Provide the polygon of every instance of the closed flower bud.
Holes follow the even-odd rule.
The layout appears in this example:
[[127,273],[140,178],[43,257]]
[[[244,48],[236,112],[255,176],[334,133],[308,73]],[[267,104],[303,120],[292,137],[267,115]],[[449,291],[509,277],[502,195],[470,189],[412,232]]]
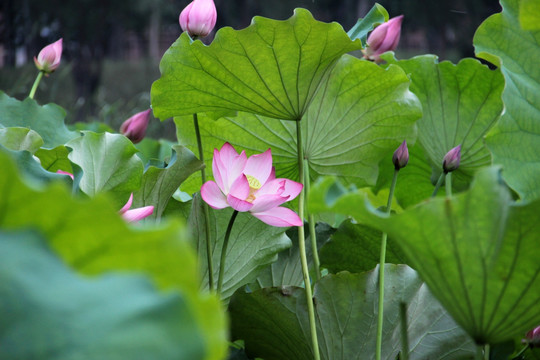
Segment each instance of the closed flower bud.
[[401,24],[403,19],[403,15],[401,15],[391,19],[375,28],[370,34],[367,40],[367,48],[363,51],[365,57],[376,62],[380,62],[380,55],[388,51],[394,50],[397,46],[399,42],[401,31]]
[[58,67],[60,63],[62,52],[62,44],[63,40],[59,38],[59,40],[53,43],[48,45],[42,49],[39,53],[37,57],[38,58],[34,57],[34,61],[37,68],[47,74],[54,72]]
[[392,160],[396,170],[400,170],[400,169],[405,167],[407,164],[409,160],[409,155],[406,140],[404,140],[402,144],[397,148],[393,155]]
[[187,31],[191,37],[205,37],[212,31],[216,23],[217,13],[213,0],[193,0],[181,13],[179,19],[180,25],[183,31]]
[[457,145],[459,146],[455,147],[448,152],[445,156],[443,160],[443,169],[446,174],[455,170],[459,167],[460,163],[461,155],[461,145]]
[[122,124],[120,128],[120,132],[134,143],[140,142],[145,136],[150,117],[151,109],[140,112],[134,115],[128,119]]
[[526,338],[524,340],[523,338],[523,343],[527,343],[528,344],[532,347],[540,347],[540,326],[537,327],[531,330],[526,334]]

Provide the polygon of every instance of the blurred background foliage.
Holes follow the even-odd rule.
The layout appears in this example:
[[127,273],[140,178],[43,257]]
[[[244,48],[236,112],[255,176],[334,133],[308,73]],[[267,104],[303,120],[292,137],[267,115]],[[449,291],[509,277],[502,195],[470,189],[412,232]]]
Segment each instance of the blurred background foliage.
[[[184,0],[49,0],[4,0],[0,6],[0,89],[19,100],[27,96],[37,73],[32,60],[42,47],[62,37],[65,41],[61,67],[41,84],[35,97],[39,103],[56,102],[67,110],[66,124],[100,121],[117,130],[123,121],[137,112],[147,109],[150,105],[150,89],[152,82],[159,77],[159,61],[165,51],[181,33],[177,16],[190,1]],[[463,57],[473,56],[472,38],[475,30],[486,17],[501,10],[497,0],[379,0],[392,16],[405,14],[400,45],[396,52],[398,58],[406,58],[425,53],[437,54],[441,60],[459,61]],[[374,5],[372,0],[275,0],[271,1],[251,0],[215,0],[218,13],[216,29],[225,26],[241,29],[249,25],[253,16],[258,15],[278,19],[288,19],[296,7],[307,8],[319,21],[338,21],[347,30]],[[156,120],[150,123],[148,132],[152,136],[175,140],[174,123],[169,120],[163,123]],[[212,34],[204,42],[211,42]]]

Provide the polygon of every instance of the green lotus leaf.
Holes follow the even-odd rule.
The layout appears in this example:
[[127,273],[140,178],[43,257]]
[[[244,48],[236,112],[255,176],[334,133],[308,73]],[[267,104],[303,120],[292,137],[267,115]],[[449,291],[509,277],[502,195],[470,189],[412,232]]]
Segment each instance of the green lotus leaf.
[[[399,67],[394,66],[384,69],[372,63],[346,55],[340,59],[320,89],[300,124],[303,136],[304,151],[312,180],[322,175],[336,175],[358,185],[375,184],[379,161],[387,154],[391,152],[406,138],[410,141],[415,139],[415,120],[421,116],[420,105],[417,99],[408,89],[409,79]],[[221,118],[217,122],[201,116],[200,123],[207,169],[211,169],[214,148],[221,148],[224,142],[230,142],[239,151],[245,149],[248,154],[259,153],[271,148],[277,176],[298,179],[296,133],[296,124],[289,121],[278,121],[254,114],[240,113],[235,118]],[[197,143],[192,123],[176,118],[178,141],[196,152]],[[197,191],[200,184],[196,178],[188,192]]]
[[201,112],[230,110],[249,112],[280,119],[295,120],[301,119],[319,86],[341,55],[360,48],[360,41],[352,41],[339,24],[315,21],[307,9],[295,9],[294,15],[285,22],[255,16],[250,26],[240,31],[227,27],[219,29],[213,42],[208,47],[199,41],[192,42],[187,33],[183,33],[165,54],[160,64],[161,76],[152,86],[152,105],[155,116],[161,119]]
[[197,159],[192,152],[182,146],[175,145],[173,148],[173,154],[169,162],[165,168],[153,166],[149,166],[146,170],[142,178],[142,184],[139,190],[134,193],[134,198],[133,207],[149,206],[150,205],[154,206],[154,211],[151,217],[159,219],[166,207],[169,200],[184,180],[189,176],[203,167],[202,162]]
[[33,232],[0,232],[0,275],[2,282],[0,293],[2,308],[5,315],[0,320],[0,357],[4,359],[60,359],[75,358],[100,359],[153,358],[166,359],[203,360],[208,352],[203,333],[200,329],[195,315],[186,296],[176,292],[159,293],[143,276],[110,274],[92,279],[76,274],[61,261],[47,246],[45,239]]
[[379,212],[366,202],[366,196],[358,192],[344,194],[330,204],[325,200],[325,193],[333,186],[333,181],[329,179],[318,184],[311,191],[311,211],[333,211],[353,216],[358,222],[367,224],[386,232],[402,249],[409,262],[426,282],[433,293],[457,322],[462,327],[480,344],[494,344],[521,336],[540,322],[540,268],[537,255],[540,251],[540,224],[537,220],[540,209],[540,201],[527,204],[513,202],[508,190],[500,179],[500,168],[490,167],[478,171],[469,191],[450,198],[431,199],[394,216],[388,216]]
[[63,145],[70,140],[78,136],[78,132],[73,132],[68,130],[64,123],[65,111],[60,107],[54,104],[49,104],[42,106],[38,105],[35,100],[28,98],[22,101],[10,97],[0,91],[0,127],[25,127],[33,130],[39,134],[44,142],[43,146],[49,149],[53,148],[59,145]]
[[[115,271],[143,273],[150,277],[156,285],[163,289],[178,289],[185,294],[196,317],[199,328],[204,332],[208,350],[207,359],[221,359],[226,350],[225,330],[225,319],[219,300],[214,296],[199,293],[197,264],[184,226],[177,221],[164,223],[159,227],[134,227],[127,224],[118,213],[118,208],[104,193],[85,200],[71,197],[71,190],[62,182],[53,182],[36,190],[23,183],[10,157],[3,152],[0,152],[0,199],[0,208],[4,209],[0,218],[0,228],[5,230],[34,229],[43,235],[52,249],[72,268],[87,275],[98,275]],[[66,176],[50,174],[60,178],[67,178]]]
[[80,167],[84,172],[79,184],[81,190],[89,196],[93,196],[101,192],[109,192],[116,198],[119,208],[125,203],[129,197],[130,193],[136,190],[140,187],[143,170],[142,161],[136,155],[137,150],[129,140],[123,135],[107,133],[96,133],[84,131],[82,136],[69,142],[65,145],[73,150],[68,155],[69,160]]
[[[500,117],[503,107],[501,96],[504,85],[504,80],[500,71],[491,69],[474,59],[463,59],[456,66],[448,61],[438,62],[437,57],[433,55],[423,55],[407,60],[396,61],[389,56],[385,57],[388,61],[401,67],[411,78],[410,90],[418,96],[423,108],[423,117],[417,121],[418,133],[418,141],[424,150],[428,163],[434,170],[434,183],[442,171],[442,164],[445,154],[455,146],[461,145],[461,160],[458,170],[453,172],[453,186],[459,189],[467,186],[478,169],[491,163],[491,155],[484,143],[484,137]],[[402,178],[409,176],[410,172],[403,171]]]
[[[471,339],[456,324],[430,293],[425,284],[420,280],[415,271],[404,265],[385,265],[385,307],[383,333],[382,359],[395,359],[400,349],[400,328],[399,311],[400,303],[405,303],[407,308],[408,332],[410,347],[409,359],[455,359],[472,358],[475,348]],[[359,274],[351,274],[347,272],[325,276],[315,284],[313,298],[321,359],[326,360],[355,359],[360,353],[363,359],[374,359],[375,355],[378,291],[378,270]],[[247,356],[261,357],[267,360],[289,359],[308,360],[314,358],[312,354],[305,293],[302,288],[283,286],[262,289],[249,293],[239,289],[230,300],[231,330],[233,339],[244,339]]]
[[[498,123],[487,137],[486,143],[493,154],[493,163],[503,165],[503,177],[514,190],[525,200],[532,200],[540,198],[540,188],[537,183],[540,176],[540,153],[537,149],[540,138],[540,69],[534,60],[540,58],[540,34],[538,30],[524,30],[518,20],[520,4],[525,9],[534,2],[512,0],[501,0],[503,12],[489,17],[477,30],[474,41],[477,56],[485,59],[499,66],[507,84],[502,95],[505,111]],[[531,13],[533,17],[539,15]]]

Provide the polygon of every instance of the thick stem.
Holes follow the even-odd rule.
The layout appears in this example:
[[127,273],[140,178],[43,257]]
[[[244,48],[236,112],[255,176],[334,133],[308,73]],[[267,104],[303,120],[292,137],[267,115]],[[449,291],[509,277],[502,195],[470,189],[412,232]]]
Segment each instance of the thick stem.
[[44,73],[43,71],[39,71],[38,75],[37,76],[29,94],[29,98],[33,99],[36,92],[39,84],[42,78]]
[[[306,295],[311,336],[314,359],[316,360],[320,360],[314,309],[312,292],[306,253],[304,231],[304,226],[302,225],[298,227],[298,232],[299,248]],[[297,137],[297,152],[298,162],[299,178],[300,182],[304,183],[304,173],[303,150],[301,127],[300,121],[296,121]],[[301,220],[304,221],[304,211],[305,191],[304,187],[299,195],[299,203],[298,214]]]
[[[376,344],[376,360],[380,360],[382,351],[382,336],[384,313],[384,274],[386,251],[387,233],[383,232],[381,242],[380,254],[379,269],[379,290],[378,313],[377,331]],[[397,181],[399,170],[395,168],[393,179],[390,188],[389,194],[385,211],[388,215],[390,213],[392,202],[394,192]]]
[[447,197],[451,197],[452,195],[452,173],[450,172],[446,174],[445,181],[445,185],[446,195]]
[[231,231],[235,220],[238,214],[238,210],[234,210],[228,225],[225,235],[222,247],[220,261],[220,266],[218,279],[217,292],[218,295],[221,295],[223,281],[225,265],[226,255],[227,248],[230,236]]
[[440,176],[435,186],[435,188],[432,194],[432,197],[434,197],[438,194],[437,193],[443,182],[445,177],[445,173],[443,172]]
[[[205,220],[205,235],[207,258],[208,275],[209,289],[212,293],[214,287],[213,270],[213,255],[211,246],[210,235],[210,226],[209,209],[208,204],[204,202],[203,205],[203,213]],[[193,116],[194,125],[198,148],[200,162],[201,160],[204,163],[204,157],[202,143],[198,121],[198,117],[196,113],[194,113]],[[206,181],[205,166],[201,170],[201,177],[202,183],[203,185]]]
[[401,347],[400,360],[408,360],[409,351],[408,334],[407,311],[407,304],[403,302],[400,302],[400,313],[401,335]]
[[[309,213],[306,205],[306,212],[308,216],[309,228],[312,251],[313,263],[315,272],[316,280],[320,280],[321,276],[320,271],[320,262],[318,254],[317,240],[315,226],[315,222],[314,215]],[[305,178],[304,180],[306,204],[307,206],[310,188],[309,165],[306,158],[304,161],[304,168]]]

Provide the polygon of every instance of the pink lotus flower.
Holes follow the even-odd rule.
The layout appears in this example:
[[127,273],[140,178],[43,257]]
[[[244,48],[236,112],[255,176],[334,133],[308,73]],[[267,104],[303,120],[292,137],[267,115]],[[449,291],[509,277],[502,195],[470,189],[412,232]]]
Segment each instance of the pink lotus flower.
[[62,52],[62,45],[63,39],[59,39],[59,40],[53,43],[48,45],[42,49],[39,53],[37,57],[38,58],[34,57],[34,61],[37,68],[47,74],[54,72],[58,67],[60,63]]
[[122,216],[126,221],[131,222],[136,222],[145,218],[149,216],[153,213],[154,206],[147,206],[139,208],[130,209],[132,205],[133,199],[133,194],[131,194],[129,199],[127,203],[119,211]]
[[403,15],[401,15],[391,19],[375,28],[370,34],[366,42],[367,46],[364,52],[365,57],[380,63],[380,55],[388,51],[394,50],[397,46],[399,42],[401,30],[401,24],[403,19]]
[[187,31],[191,37],[205,37],[211,32],[215,25],[217,16],[216,8],[213,0],[194,0],[182,11],[179,17],[179,22],[183,31]]
[[140,112],[134,115],[125,121],[123,123],[120,128],[120,132],[134,143],[142,141],[145,136],[150,117],[151,109]]
[[444,157],[443,162],[443,170],[446,174],[447,173],[451,172],[459,168],[461,156],[461,145],[458,145],[450,150]]
[[295,212],[280,205],[295,198],[301,191],[304,185],[288,179],[275,178],[275,171],[272,165],[272,157],[270,149],[261,154],[254,155],[247,158],[244,150],[239,155],[231,144],[225,143],[219,151],[215,148],[212,168],[215,181],[208,181],[201,187],[201,195],[204,201],[215,209],[222,209],[230,206],[237,211],[244,212],[248,211],[260,220],[270,225],[279,227],[300,226],[303,222]]

